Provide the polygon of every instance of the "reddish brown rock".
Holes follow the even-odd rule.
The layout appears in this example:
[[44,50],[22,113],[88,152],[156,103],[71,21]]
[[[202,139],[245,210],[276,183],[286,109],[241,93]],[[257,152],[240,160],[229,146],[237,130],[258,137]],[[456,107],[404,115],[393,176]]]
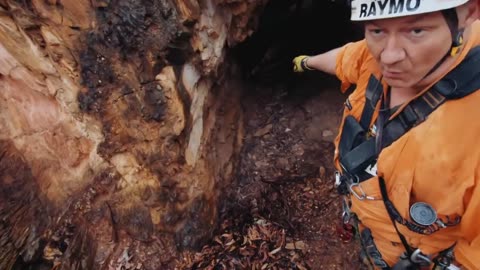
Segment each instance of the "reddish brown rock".
[[229,70],[225,57],[226,48],[242,41],[254,30],[255,18],[265,1],[252,2],[203,0],[199,1],[104,0],[18,1],[2,0],[0,4],[0,160],[0,270],[43,264],[64,269],[107,269],[126,254],[123,250],[136,249],[138,256],[127,262],[145,269],[158,269],[173,263],[172,257],[174,246],[189,247],[196,246],[209,236],[216,223],[217,205],[222,189],[228,186],[241,142],[241,110],[236,100],[239,93],[223,75]]

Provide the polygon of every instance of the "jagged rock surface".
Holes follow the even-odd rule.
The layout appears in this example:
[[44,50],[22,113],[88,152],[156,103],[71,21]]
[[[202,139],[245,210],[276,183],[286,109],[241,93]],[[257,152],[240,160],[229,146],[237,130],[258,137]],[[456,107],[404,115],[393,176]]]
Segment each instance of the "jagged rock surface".
[[[126,269],[165,269],[172,265],[173,247],[194,247],[209,236],[217,221],[217,203],[232,174],[235,157],[241,147],[241,111],[237,101],[239,91],[226,73],[236,73],[225,58],[226,49],[244,40],[255,28],[257,15],[266,1],[204,0],[72,0],[24,1],[0,0],[0,148],[0,269],[36,269],[42,265],[59,269],[116,269],[121,264]],[[132,252],[153,256],[131,258]]]

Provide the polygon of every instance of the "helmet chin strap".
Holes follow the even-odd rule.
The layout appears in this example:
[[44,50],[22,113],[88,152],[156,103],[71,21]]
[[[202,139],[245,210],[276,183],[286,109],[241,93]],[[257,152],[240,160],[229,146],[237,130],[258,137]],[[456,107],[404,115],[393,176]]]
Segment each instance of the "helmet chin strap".
[[458,16],[455,7],[450,9],[444,10],[441,11],[447,23],[451,33],[452,38],[452,42],[451,46],[448,51],[434,66],[424,77],[424,78],[428,76],[432,73],[439,68],[440,65],[444,63],[444,62],[449,56],[453,57],[458,54],[463,43],[463,37],[464,29],[459,28]]
[[442,10],[442,13],[445,18],[450,30],[452,37],[452,43],[450,51],[450,56],[454,56],[458,53],[460,49],[463,44],[463,35],[464,29],[459,28],[459,24],[458,15],[456,9],[457,8],[450,8],[452,9]]

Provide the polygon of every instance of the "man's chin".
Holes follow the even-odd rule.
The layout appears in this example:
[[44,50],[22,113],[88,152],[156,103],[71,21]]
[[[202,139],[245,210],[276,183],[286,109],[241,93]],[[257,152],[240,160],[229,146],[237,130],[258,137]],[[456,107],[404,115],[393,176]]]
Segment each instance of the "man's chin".
[[390,87],[399,88],[408,88],[413,86],[414,84],[414,83],[410,81],[406,81],[401,79],[398,79],[384,78],[384,80]]

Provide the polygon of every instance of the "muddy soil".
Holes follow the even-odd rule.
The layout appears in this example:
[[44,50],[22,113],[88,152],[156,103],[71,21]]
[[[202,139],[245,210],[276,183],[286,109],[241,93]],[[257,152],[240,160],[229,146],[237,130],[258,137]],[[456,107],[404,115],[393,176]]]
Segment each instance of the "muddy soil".
[[[339,91],[339,84],[335,78],[313,72],[309,74],[296,75],[286,83],[263,85],[259,83],[252,85],[242,102],[245,113],[245,124],[246,134],[237,177],[238,187],[234,188],[228,196],[223,215],[223,225],[216,239],[196,255],[196,264],[191,258],[190,269],[362,269],[358,254],[359,250],[357,241],[345,241],[338,232],[341,211],[340,200],[334,188],[333,145],[346,96]],[[257,228],[259,222],[263,224],[271,224],[269,238],[263,238],[263,243],[270,246],[269,251],[277,254],[270,256],[262,256],[262,249],[254,245],[255,252],[248,254],[237,253],[232,246],[239,245],[240,249],[244,249],[252,228]],[[285,231],[283,246],[279,246],[279,240],[271,239],[280,230]],[[231,264],[238,260],[243,264]],[[247,240],[241,242],[242,236]],[[230,241],[220,239],[227,237]]]
[[243,175],[240,181],[269,183],[263,187],[263,208],[259,209],[260,214],[286,228],[293,238],[304,242],[306,246],[304,259],[310,269],[358,269],[358,253],[355,243],[344,243],[337,232],[340,213],[340,200],[333,186],[333,143],[341,117],[345,96],[339,90],[339,85],[336,79],[316,72],[294,76],[289,83],[268,88],[260,85],[255,94],[244,100],[247,123],[246,152],[243,156],[241,168]]

